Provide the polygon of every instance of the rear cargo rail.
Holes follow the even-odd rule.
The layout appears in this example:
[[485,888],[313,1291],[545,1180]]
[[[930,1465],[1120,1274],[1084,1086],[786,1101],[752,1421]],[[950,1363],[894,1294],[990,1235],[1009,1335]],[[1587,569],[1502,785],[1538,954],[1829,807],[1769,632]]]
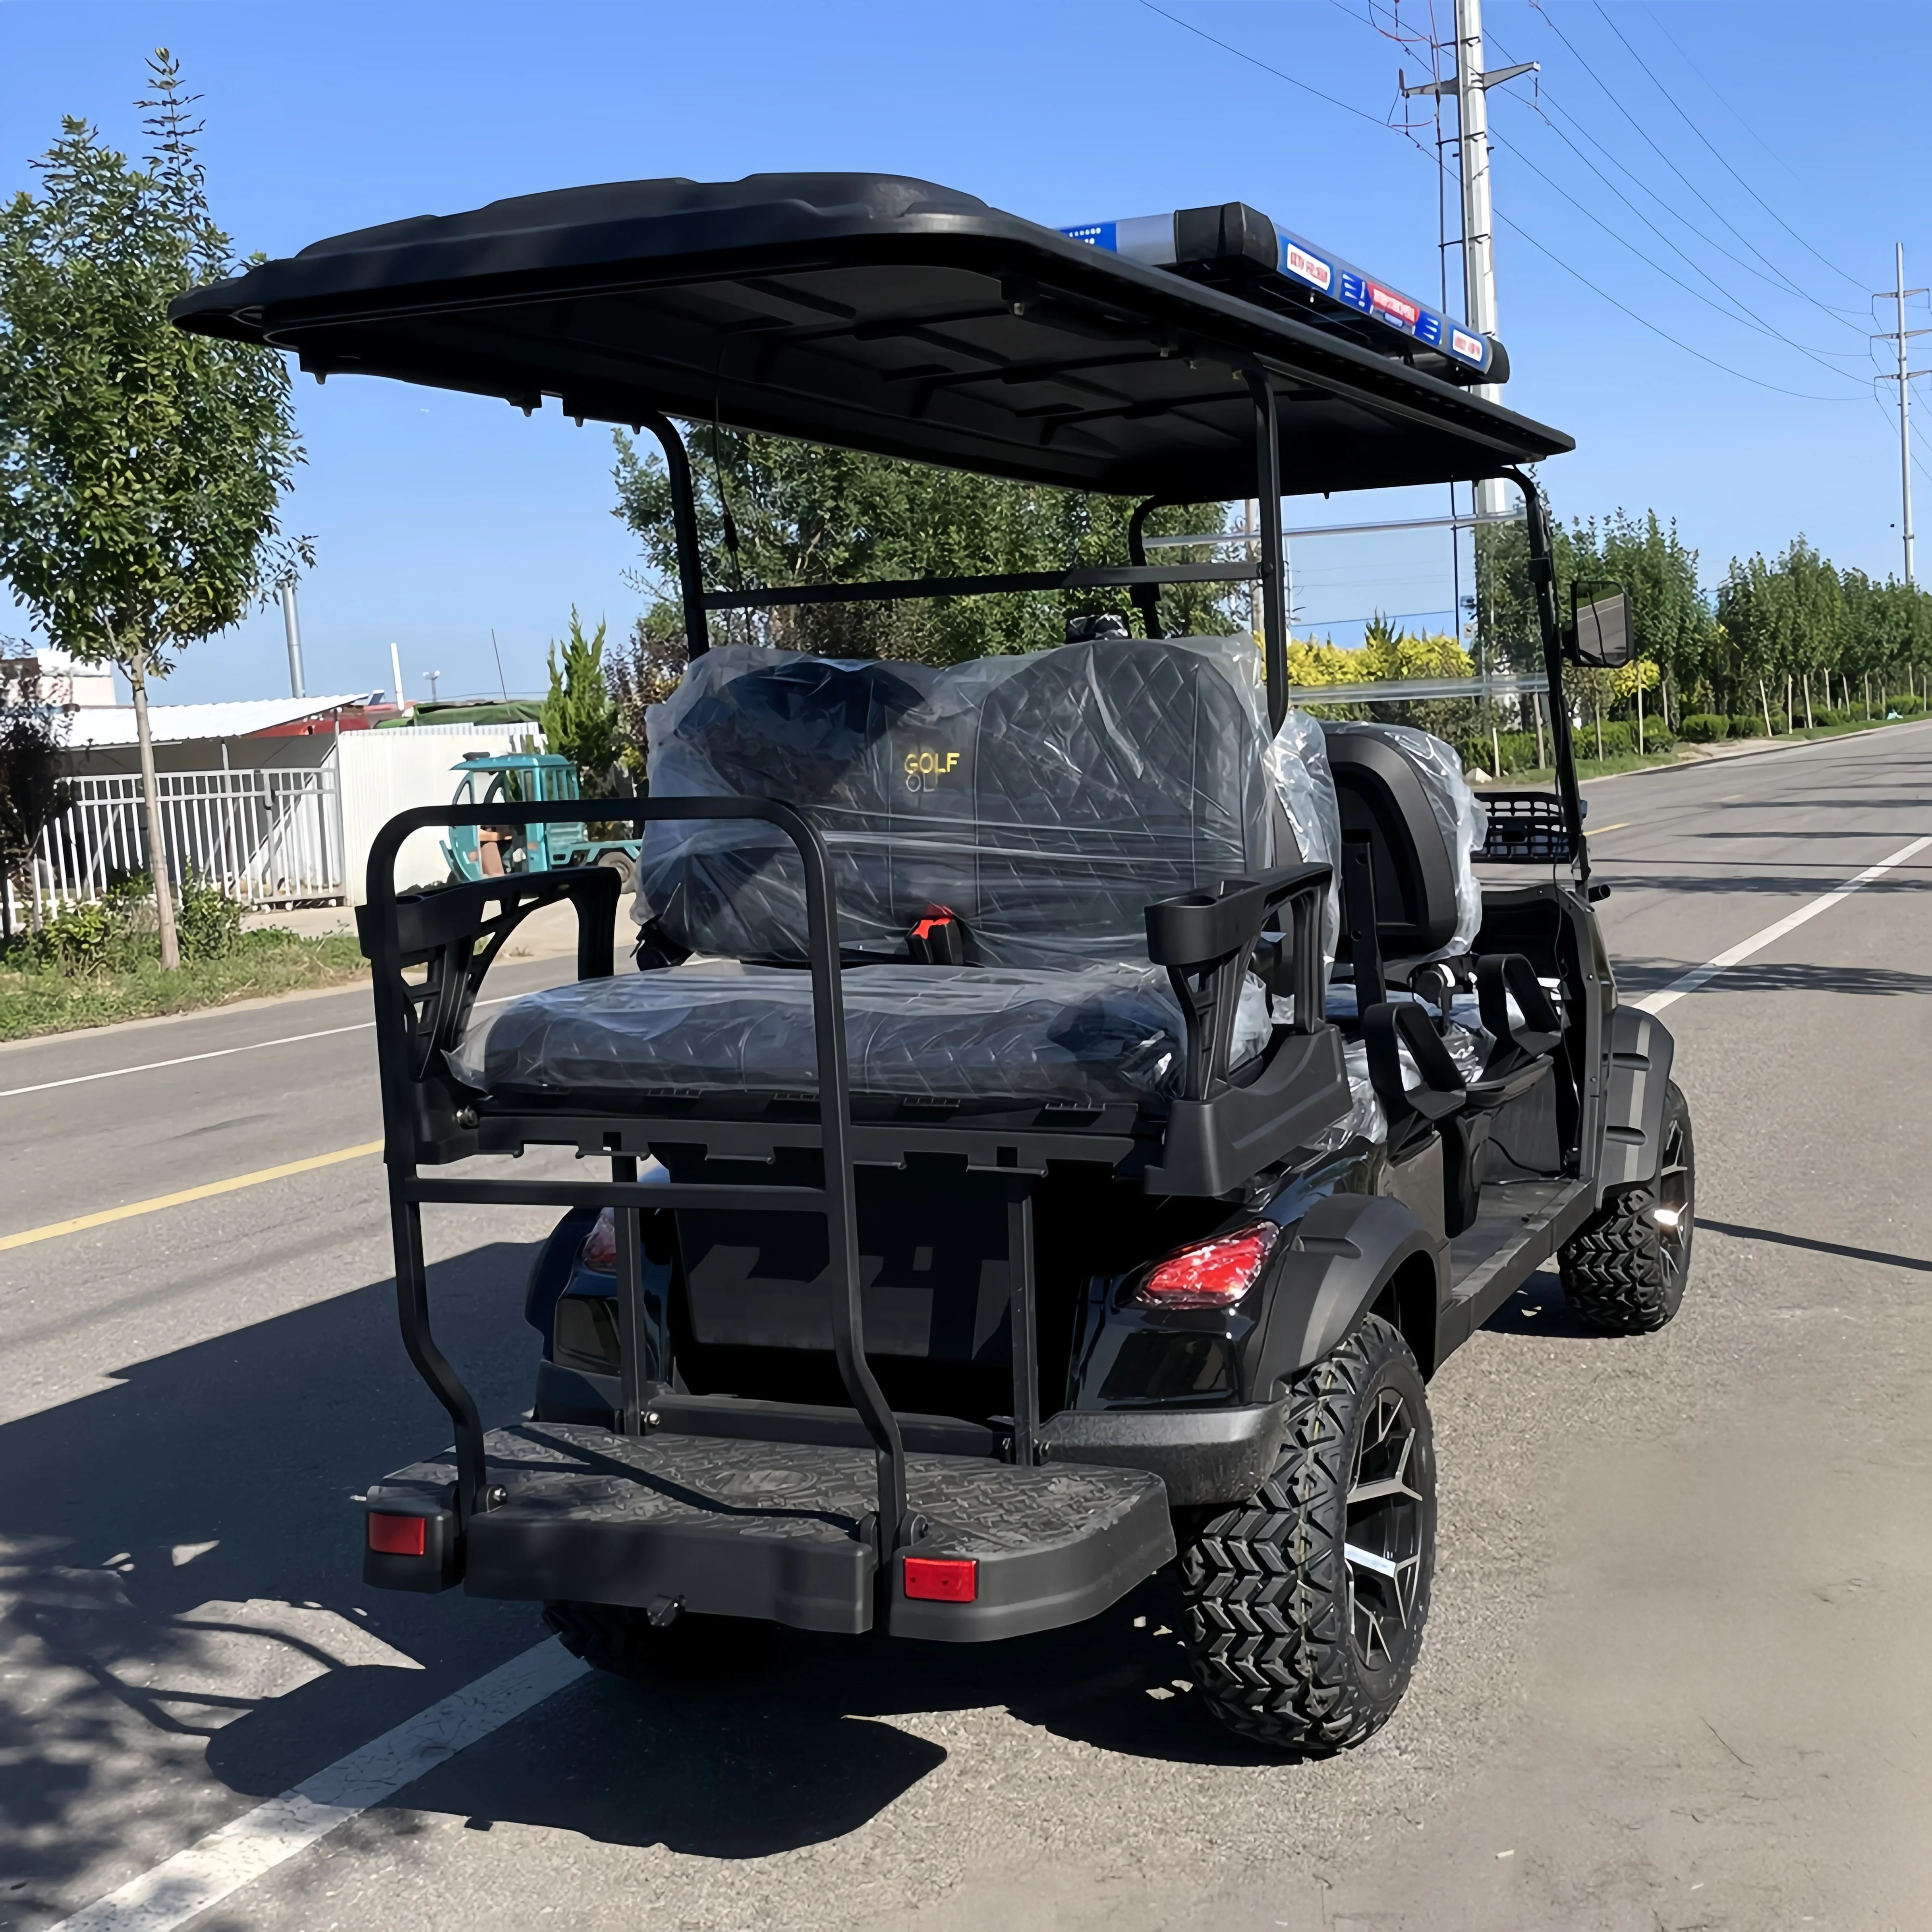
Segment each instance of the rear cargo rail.
[[[421,1553],[383,1550],[377,1538],[412,1544],[415,1533],[384,1526],[398,1513],[371,1500],[370,1580],[403,1580],[398,1564],[421,1580],[404,1587],[447,1587],[469,1567],[470,1552],[502,1543],[483,1522],[512,1500],[472,1396],[435,1340],[430,1312],[420,1214],[425,1202],[611,1207],[617,1235],[618,1312],[622,1348],[621,1436],[636,1439],[646,1432],[640,1216],[646,1209],[721,1208],[743,1211],[802,1210],[824,1215],[838,1286],[830,1298],[833,1351],[844,1390],[874,1448],[871,1507],[841,1534],[868,1543],[867,1570],[888,1572],[896,1550],[916,1540],[924,1526],[908,1508],[905,1453],[898,1423],[866,1358],[850,1143],[851,1108],[832,879],[824,839],[806,812],[765,799],[668,799],[608,802],[608,817],[640,827],[656,820],[762,820],[782,832],[796,850],[803,873],[817,1059],[821,1185],[640,1182],[637,1155],[612,1150],[608,1182],[518,1182],[423,1176],[418,1166],[425,1150],[439,1162],[475,1152],[476,1111],[442,1076],[440,1057],[461,1036],[482,980],[516,924],[541,904],[569,898],[579,917],[579,976],[609,976],[619,881],[607,868],[479,882],[428,895],[398,896],[394,882],[397,854],[411,833],[454,826],[460,811],[428,807],[400,814],[383,826],[369,854],[367,903],[359,916],[364,951],[371,961],[400,1325],[406,1353],[452,1420],[454,1439],[434,1510],[414,1478],[402,1490],[425,1523]],[[520,828],[582,816],[580,804],[493,806],[494,820]],[[1037,1400],[1029,1370],[1017,1423],[1016,1446],[1037,1430]]]

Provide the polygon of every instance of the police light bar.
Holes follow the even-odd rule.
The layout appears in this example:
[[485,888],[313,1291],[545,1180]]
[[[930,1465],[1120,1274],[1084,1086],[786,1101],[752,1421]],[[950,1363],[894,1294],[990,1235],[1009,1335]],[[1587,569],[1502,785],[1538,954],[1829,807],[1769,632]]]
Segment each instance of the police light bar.
[[1246,204],[1238,203],[1065,227],[1058,231],[1069,238],[1152,266],[1174,271],[1196,265],[1244,260],[1283,279],[1325,318],[1366,317],[1441,353],[1460,368],[1491,382],[1507,380],[1508,359],[1501,344],[1289,231]]

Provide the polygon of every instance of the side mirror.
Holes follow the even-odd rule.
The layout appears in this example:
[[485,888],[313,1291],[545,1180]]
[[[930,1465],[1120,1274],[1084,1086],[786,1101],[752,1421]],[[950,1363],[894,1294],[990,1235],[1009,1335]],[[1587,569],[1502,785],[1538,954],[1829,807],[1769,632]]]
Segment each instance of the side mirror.
[[1586,667],[1615,670],[1630,663],[1635,652],[1628,593],[1619,586],[1586,603],[1580,600],[1580,585],[1572,584],[1573,623],[1564,640],[1565,654],[1572,662]]

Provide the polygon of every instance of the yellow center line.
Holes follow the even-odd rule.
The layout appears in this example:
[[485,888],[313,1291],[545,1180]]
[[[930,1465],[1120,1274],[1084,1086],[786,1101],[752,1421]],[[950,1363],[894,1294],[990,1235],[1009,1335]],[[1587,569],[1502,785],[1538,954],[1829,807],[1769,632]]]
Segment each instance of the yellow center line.
[[1592,836],[1600,836],[1618,830],[1627,829],[1634,821],[1619,821],[1610,825],[1594,828],[1586,826],[1586,831]]
[[380,1153],[383,1143],[378,1140],[260,1170],[114,1208],[102,1210],[0,1238],[0,1252],[213,1197]]

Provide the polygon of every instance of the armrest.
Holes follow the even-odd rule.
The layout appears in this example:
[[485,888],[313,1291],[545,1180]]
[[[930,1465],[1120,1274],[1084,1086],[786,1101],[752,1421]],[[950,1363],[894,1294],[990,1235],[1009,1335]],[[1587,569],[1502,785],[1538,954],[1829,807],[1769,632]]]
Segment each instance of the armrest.
[[[1387,1115],[1391,1151],[1405,1138],[1403,1130],[1418,1121],[1433,1125],[1459,1111],[1465,1105],[1468,1091],[1463,1076],[1438,1031],[1427,1009],[1415,1000],[1395,1000],[1376,1004],[1363,1017],[1362,1028],[1370,1082]],[[1400,1048],[1406,1046],[1423,1080],[1421,1087],[1409,1090],[1403,1079]]]
[[[1532,1058],[1548,1052],[1560,1041],[1564,1028],[1562,1015],[1537,976],[1530,961],[1521,953],[1482,955],[1475,963],[1479,1008],[1484,1026],[1498,1042],[1500,1048]],[[1522,1022],[1520,1026],[1510,1021],[1508,1004],[1513,997]]]
[[[1272,923],[1282,927],[1293,976],[1294,1032],[1306,1035],[1325,1024],[1320,920],[1332,871],[1326,866],[1309,864],[1277,868],[1256,877],[1222,880],[1214,890],[1177,896],[1145,908],[1149,959],[1166,967],[1184,1015],[1186,1057],[1182,1098],[1192,1101],[1206,1100],[1227,1084],[1232,1033],[1241,987],[1256,945]],[[1276,916],[1285,904],[1288,916],[1277,922]]]
[[[362,950],[378,975],[386,971],[397,977],[409,1026],[410,1077],[419,1082],[430,1070],[435,1052],[454,1046],[466,1025],[480,985],[518,925],[542,906],[568,900],[574,906],[578,921],[578,974],[580,980],[610,976],[614,970],[614,927],[622,882],[610,867],[592,866],[470,882],[394,900],[392,926],[386,932],[380,908],[371,902],[356,909]],[[403,969],[420,965],[426,969],[420,982],[403,979]]]
[[1149,958],[1166,967],[1196,969],[1216,962],[1238,949],[1252,945],[1268,926],[1268,914],[1293,896],[1325,891],[1331,877],[1330,868],[1314,863],[1276,868],[1254,878],[1239,878],[1222,881],[1212,890],[1180,895],[1150,904],[1145,910]]

